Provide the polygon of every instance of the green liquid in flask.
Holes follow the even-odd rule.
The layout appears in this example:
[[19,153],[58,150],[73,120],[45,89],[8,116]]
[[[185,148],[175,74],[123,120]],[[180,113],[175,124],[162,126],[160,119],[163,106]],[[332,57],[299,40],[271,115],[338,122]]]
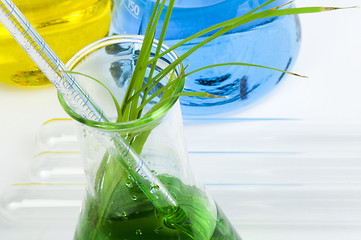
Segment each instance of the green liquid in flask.
[[166,223],[167,219],[158,212],[150,201],[142,192],[136,184],[131,182],[130,180],[118,187],[112,194],[112,200],[106,207],[106,213],[99,224],[99,214],[104,207],[100,199],[96,195],[88,195],[83,208],[75,235],[76,240],[94,239],[99,240],[131,240],[136,239],[153,240],[186,240],[190,239],[199,240],[241,240],[238,234],[218,207],[216,216],[209,211],[209,201],[205,193],[194,186],[189,186],[184,184],[177,178],[167,175],[159,175],[158,177],[176,200],[180,207],[188,213],[188,217],[176,227]]

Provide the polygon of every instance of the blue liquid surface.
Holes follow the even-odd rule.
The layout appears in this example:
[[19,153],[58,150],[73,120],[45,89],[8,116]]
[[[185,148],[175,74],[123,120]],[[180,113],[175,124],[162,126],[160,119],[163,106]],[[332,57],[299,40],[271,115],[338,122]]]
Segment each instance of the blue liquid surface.
[[[297,55],[300,43],[300,29],[297,16],[284,16],[280,17],[257,20],[238,27],[200,48],[184,61],[184,65],[188,65],[187,72],[206,66],[219,63],[236,62],[248,63],[267,66],[284,70],[289,70]],[[182,97],[181,101],[183,114],[190,115],[205,115],[229,112],[243,109],[265,96],[282,80],[285,74],[277,71],[254,67],[234,66],[224,66],[201,71],[189,76],[186,80],[185,91],[202,91],[221,96],[227,96],[227,98],[208,98]],[[171,46],[183,39],[201,30],[218,23],[243,15],[267,1],[266,0],[176,0],[167,32],[165,44]],[[116,10],[112,21],[111,34],[144,34],[154,1],[134,0],[121,0]],[[181,55],[192,47],[206,38],[206,35],[176,49],[177,54]],[[287,3],[283,0],[279,0],[266,7],[268,8]],[[160,35],[160,26],[156,36]]]

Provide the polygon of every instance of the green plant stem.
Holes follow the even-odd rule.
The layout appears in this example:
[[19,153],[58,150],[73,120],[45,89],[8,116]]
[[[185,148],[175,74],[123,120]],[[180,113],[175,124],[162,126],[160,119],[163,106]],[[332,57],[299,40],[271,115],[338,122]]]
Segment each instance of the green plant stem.
[[[168,25],[171,15],[175,0],[170,0],[166,14],[161,32],[160,37],[158,40],[158,44],[156,49],[155,56],[159,55],[159,54],[161,50],[162,46],[165,36]],[[148,76],[148,79],[151,80],[157,64],[157,62],[153,62],[150,72]],[[144,103],[148,94],[150,90],[150,88],[146,88],[144,91],[144,94],[142,100],[142,104]],[[139,111],[138,109],[138,117],[140,117],[142,113],[142,107]]]
[[[133,75],[139,80],[136,83],[134,89],[135,92],[142,88],[143,82],[145,78],[146,70],[148,66],[147,64],[142,64],[147,62],[150,56],[151,51],[153,44],[157,25],[163,9],[166,1],[167,0],[163,0],[158,10],[154,21],[151,28],[149,35],[144,38],[143,45],[147,45],[148,51],[143,55],[141,50]],[[139,98],[134,98],[132,102],[131,103],[131,107],[130,120],[132,120],[136,119],[140,117],[137,113],[138,101]],[[138,72],[137,69],[139,59],[141,59],[141,63],[140,61]],[[156,10],[158,9],[152,9],[154,10],[152,11]],[[149,36],[149,40],[147,37]]]
[[[107,152],[105,152],[97,172],[95,183],[95,188],[94,190],[96,194],[99,193],[99,195],[95,196],[99,202],[99,208],[94,229],[93,230],[90,240],[96,240],[97,232],[100,227],[102,223],[108,216],[111,205],[111,200],[114,196],[115,191],[120,185],[124,183],[127,176],[126,172],[122,168],[115,159],[113,159],[111,155]],[[108,171],[111,170],[111,172]]]
[[[156,0],[154,8],[150,17],[150,20],[146,30],[146,32],[141,49],[140,53],[138,57],[136,66],[134,71],[133,72],[129,85],[127,89],[121,106],[122,116],[122,120],[123,122],[131,120],[130,119],[129,115],[131,110],[129,98],[134,91],[135,85],[138,80],[139,83],[139,76],[141,68],[144,68],[144,72],[142,70],[142,73],[144,73],[147,66],[143,63],[145,58],[144,55],[148,55],[149,59],[151,48],[149,45],[150,41],[152,43],[150,45],[153,43],[154,35],[154,33],[151,33],[152,27],[152,25],[156,17],[157,8],[158,8],[160,0]],[[143,79],[144,79],[145,74],[144,74]],[[149,39],[151,37],[151,41]],[[142,79],[141,84],[143,81]]]

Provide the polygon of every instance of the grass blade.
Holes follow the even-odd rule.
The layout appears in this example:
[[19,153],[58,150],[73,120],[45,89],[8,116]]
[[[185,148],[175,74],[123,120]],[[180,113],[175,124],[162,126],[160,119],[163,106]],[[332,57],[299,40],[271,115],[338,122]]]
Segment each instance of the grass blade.
[[[120,121],[121,117],[121,108],[118,101],[117,100],[113,94],[107,86],[100,81],[93,77],[83,73],[72,71],[64,71],[71,74],[73,74],[80,75],[88,78],[96,82],[106,89],[107,91],[110,95],[115,105],[117,113],[117,122]],[[109,120],[104,118],[105,121],[109,122]]]
[[[148,61],[150,55],[151,49],[154,39],[155,27],[157,23],[157,17],[158,7],[161,0],[157,0],[151,14],[150,20],[146,30],[146,34],[144,37],[142,46],[138,57],[137,62],[128,87],[125,94],[123,102],[121,108],[122,112],[122,116],[123,121],[132,120],[132,109],[136,108],[138,99],[133,99],[133,101],[128,100],[131,96],[135,89],[139,88],[139,84],[143,83],[144,76],[145,78],[146,67],[144,67],[146,61]],[[130,108],[127,106],[130,105]]]
[[[246,14],[236,18],[214,25],[203,30],[184,39],[178,43],[174,45],[164,52],[155,58],[151,59],[149,63],[151,63],[155,61],[166,54],[187,43],[190,41],[202,36],[208,33],[224,27],[227,26],[233,25],[238,22],[250,18],[252,14],[253,13],[270,4],[276,1],[277,0],[269,0],[263,4]],[[251,19],[250,21],[254,20],[255,19]]]
[[[175,0],[170,0],[164,21],[163,22],[162,30],[160,36],[155,54],[155,56],[159,55],[161,50],[162,46],[165,36],[168,25],[171,15]],[[148,80],[151,81],[152,79],[153,74],[155,70],[157,62],[153,62],[150,72],[148,76]],[[151,88],[147,88],[144,90],[144,94],[142,99],[142,103],[146,101],[146,97]],[[138,117],[140,117],[141,116],[142,108],[138,113]]]
[[205,67],[200,68],[188,73],[185,75],[186,77],[197,72],[210,68],[218,67],[223,66],[236,65],[243,66],[256,67],[268,69],[277,71],[292,75],[299,77],[307,78],[307,76],[305,76],[291,72],[275,68],[261,65],[244,63],[235,62],[231,62],[229,63],[225,63],[209,65]]
[[[232,25],[228,25],[224,27],[206,39],[202,41],[190,49],[173,62],[166,68],[156,76],[154,77],[156,82],[158,78],[164,78],[166,74],[168,74],[171,69],[181,62],[199,48],[203,46],[221,35],[239,26],[240,25],[253,20],[256,19],[274,17],[306,13],[314,13],[333,10],[342,9],[340,8],[336,8],[314,7],[306,7],[302,8],[298,8],[282,9],[275,8],[257,13],[254,13],[246,19],[239,21]],[[154,57],[153,59],[150,61],[153,61]]]

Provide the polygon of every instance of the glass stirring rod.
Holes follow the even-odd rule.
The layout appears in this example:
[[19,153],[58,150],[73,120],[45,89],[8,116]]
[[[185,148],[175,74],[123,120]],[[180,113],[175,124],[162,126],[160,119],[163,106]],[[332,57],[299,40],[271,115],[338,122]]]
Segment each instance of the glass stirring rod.
[[[57,89],[71,107],[85,117],[92,120],[104,122],[108,121],[102,112],[90,98],[77,82],[73,76],[67,72],[67,68],[41,37],[11,0],[0,0],[0,21],[36,64],[49,80]],[[171,216],[176,221],[176,216],[180,209],[175,201],[161,181],[155,176],[144,162],[122,138],[110,138],[109,142],[105,143],[107,149],[112,155],[116,157],[125,169],[136,181],[135,181],[145,194],[151,201],[158,210],[166,216]],[[160,187],[158,191],[151,191],[152,187],[156,185]],[[128,152],[125,158],[123,152]],[[180,214],[184,216],[182,210]]]

